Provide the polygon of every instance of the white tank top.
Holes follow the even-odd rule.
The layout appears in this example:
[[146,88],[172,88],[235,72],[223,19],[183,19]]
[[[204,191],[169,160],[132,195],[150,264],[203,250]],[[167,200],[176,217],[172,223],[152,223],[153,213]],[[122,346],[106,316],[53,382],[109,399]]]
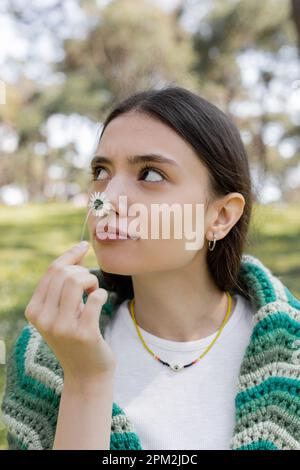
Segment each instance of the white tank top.
[[[233,433],[235,421],[235,398],[237,391],[237,380],[241,363],[253,329],[253,310],[250,302],[243,297],[236,294],[237,303],[233,312],[218,338],[206,355],[195,364],[177,372],[160,363],[145,349],[138,335],[128,308],[128,299],[118,306],[113,319],[106,328],[105,339],[111,347],[117,360],[114,386],[113,399],[124,411],[133,424],[141,442],[142,448],[150,450],[201,449],[229,450],[229,443]],[[146,343],[154,353],[166,362],[177,361],[186,364],[199,357],[216,336],[217,330],[211,335],[196,341],[180,342],[164,339],[153,335],[139,327],[141,333]]]

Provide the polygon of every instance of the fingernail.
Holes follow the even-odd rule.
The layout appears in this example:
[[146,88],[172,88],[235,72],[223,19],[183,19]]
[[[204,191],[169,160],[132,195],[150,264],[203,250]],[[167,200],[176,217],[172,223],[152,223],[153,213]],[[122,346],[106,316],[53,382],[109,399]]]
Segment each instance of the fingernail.
[[83,249],[87,248],[89,246],[89,242],[87,241],[82,241],[79,243],[79,247]]

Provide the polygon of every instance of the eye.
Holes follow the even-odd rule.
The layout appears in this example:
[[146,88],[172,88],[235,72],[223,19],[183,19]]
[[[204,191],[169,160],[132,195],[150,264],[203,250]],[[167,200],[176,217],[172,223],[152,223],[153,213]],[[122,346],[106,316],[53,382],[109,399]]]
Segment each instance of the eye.
[[[140,174],[150,173],[151,177],[150,175],[150,179],[144,181],[153,182],[161,182],[166,179],[166,178],[163,173],[163,172],[150,166],[146,165],[141,169]],[[106,176],[102,174],[101,176],[101,170],[103,170],[107,172],[106,168],[102,166],[98,166],[93,168],[91,172],[90,172],[92,176],[92,181],[99,181],[103,180],[108,176]]]
[[106,178],[99,178],[99,172],[100,174],[101,170],[103,170],[107,171],[105,167],[100,166],[96,166],[98,167],[93,168],[92,172],[91,172],[93,177],[93,181],[98,181]]
[[147,173],[147,172],[151,174],[152,172],[152,175],[156,173],[159,176],[158,180],[157,177],[153,176],[147,181],[154,182],[160,182],[164,180],[165,180],[165,178],[164,174],[160,171],[152,167],[145,165],[141,170],[141,174]]

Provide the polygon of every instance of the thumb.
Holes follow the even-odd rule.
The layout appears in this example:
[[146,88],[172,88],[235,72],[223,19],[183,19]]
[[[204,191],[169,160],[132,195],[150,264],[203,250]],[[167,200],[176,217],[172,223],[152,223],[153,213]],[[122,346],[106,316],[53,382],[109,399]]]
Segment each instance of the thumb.
[[80,266],[84,266],[84,259],[87,254],[89,250],[90,244],[89,246],[89,242],[87,242],[87,244],[83,252],[81,257],[80,258],[75,264]]

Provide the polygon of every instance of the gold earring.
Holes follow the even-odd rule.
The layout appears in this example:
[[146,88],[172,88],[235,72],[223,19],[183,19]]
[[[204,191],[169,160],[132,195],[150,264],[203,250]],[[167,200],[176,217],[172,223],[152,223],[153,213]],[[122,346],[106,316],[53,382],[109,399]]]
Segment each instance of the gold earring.
[[208,249],[211,251],[213,251],[215,247],[216,243],[216,237],[214,233],[213,234],[213,242],[210,240],[208,243]]

